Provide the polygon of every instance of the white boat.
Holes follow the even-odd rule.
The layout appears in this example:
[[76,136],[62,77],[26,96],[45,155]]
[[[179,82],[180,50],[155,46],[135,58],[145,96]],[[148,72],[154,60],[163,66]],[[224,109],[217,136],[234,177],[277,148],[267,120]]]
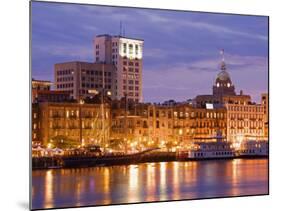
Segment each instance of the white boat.
[[193,147],[192,149],[188,151],[188,158],[193,159],[205,159],[224,158],[231,158],[235,156],[235,151],[232,147],[232,144],[228,142],[219,140],[215,141],[209,142],[195,142]]
[[240,156],[268,156],[269,147],[268,142],[269,141],[263,141],[250,140],[242,142],[240,147],[237,153],[239,157]]

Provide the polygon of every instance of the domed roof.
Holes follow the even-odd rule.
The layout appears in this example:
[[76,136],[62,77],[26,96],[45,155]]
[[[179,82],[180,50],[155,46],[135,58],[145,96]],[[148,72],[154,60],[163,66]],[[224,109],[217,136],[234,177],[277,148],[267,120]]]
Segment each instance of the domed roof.
[[224,70],[222,70],[217,76],[216,82],[217,80],[224,81],[231,81],[229,73]]

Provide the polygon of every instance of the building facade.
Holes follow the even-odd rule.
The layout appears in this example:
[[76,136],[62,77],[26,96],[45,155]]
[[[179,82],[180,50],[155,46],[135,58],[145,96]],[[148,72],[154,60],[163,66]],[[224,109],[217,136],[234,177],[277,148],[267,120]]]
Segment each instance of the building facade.
[[38,104],[33,103],[32,105],[31,128],[31,134],[32,146],[33,146],[41,144],[40,135],[40,128],[39,113],[39,108]]
[[32,78],[32,103],[35,102],[38,97],[38,93],[44,91],[50,91],[52,83],[50,82],[52,81],[40,80],[36,80]]
[[244,103],[234,102],[225,104],[227,111],[227,133],[228,141],[233,142],[241,142],[245,140],[267,140],[265,132],[264,123],[264,109],[263,105],[259,104],[251,103]]
[[195,140],[208,141],[214,139],[219,131],[226,139],[227,131],[227,127],[226,123],[227,117],[225,108],[208,109],[196,108],[193,107],[188,104],[181,104],[172,106],[168,106],[155,104],[133,104],[128,111],[127,116],[125,116],[125,111],[124,107],[112,109],[112,118],[111,135],[113,139],[128,139],[128,145],[132,144],[141,148],[158,147],[171,148],[175,150],[178,148],[188,148]]
[[104,112],[102,112],[101,104],[61,103],[51,103],[48,102],[44,103],[38,103],[38,113],[39,123],[41,127],[38,134],[38,140],[41,140],[42,145],[46,146],[54,140],[58,138],[61,139],[70,140],[79,144],[88,144],[105,145],[109,138],[110,132],[110,110],[108,105],[104,105]]
[[75,62],[68,62],[55,64],[54,68],[55,82],[55,89],[61,91],[66,91],[70,92],[71,97],[77,100],[92,96],[104,90],[104,92],[110,92],[112,98],[116,98],[116,69],[114,65],[110,64],[94,63],[74,61]]
[[94,52],[95,62],[98,63],[113,64],[116,68],[116,94],[118,100],[126,96],[130,100],[138,102],[142,102],[142,71],[143,61],[142,63],[143,55],[143,45],[144,41],[140,39],[129,38],[122,36],[113,36],[105,34],[96,36],[94,40]]
[[268,139],[269,137],[269,132],[268,134],[269,126],[269,100],[268,95],[267,93],[263,93],[262,95],[262,99],[261,101],[264,108],[264,125],[265,135]]

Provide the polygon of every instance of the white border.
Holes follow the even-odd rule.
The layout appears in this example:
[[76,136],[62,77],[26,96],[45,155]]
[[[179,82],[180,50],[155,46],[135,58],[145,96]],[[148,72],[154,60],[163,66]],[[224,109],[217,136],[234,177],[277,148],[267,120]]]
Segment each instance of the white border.
[[[1,128],[1,171],[0,188],[1,210],[28,210],[29,177],[28,173],[29,123],[29,55],[29,4],[28,0],[10,0],[1,2],[1,59],[3,66],[1,64]],[[269,210],[280,207],[280,190],[280,172],[279,155],[281,139],[277,139],[280,126],[278,121],[280,119],[280,95],[279,91],[280,85],[280,42],[281,35],[280,30],[280,20],[281,20],[278,1],[270,0],[246,0],[175,0],[171,1],[155,0],[124,1],[108,0],[70,0],[71,2],[127,6],[176,9],[201,11],[269,15],[270,17],[270,127],[271,154],[270,161],[270,196],[220,199],[144,204],[71,209],[66,210],[130,210],[157,209],[184,210],[247,210]]]

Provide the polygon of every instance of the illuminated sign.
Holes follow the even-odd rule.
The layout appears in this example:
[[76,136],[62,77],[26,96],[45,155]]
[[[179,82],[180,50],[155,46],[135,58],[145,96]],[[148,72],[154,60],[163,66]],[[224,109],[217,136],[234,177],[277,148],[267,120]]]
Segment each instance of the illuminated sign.
[[206,103],[206,109],[214,109],[214,108],[213,104],[209,103]]

